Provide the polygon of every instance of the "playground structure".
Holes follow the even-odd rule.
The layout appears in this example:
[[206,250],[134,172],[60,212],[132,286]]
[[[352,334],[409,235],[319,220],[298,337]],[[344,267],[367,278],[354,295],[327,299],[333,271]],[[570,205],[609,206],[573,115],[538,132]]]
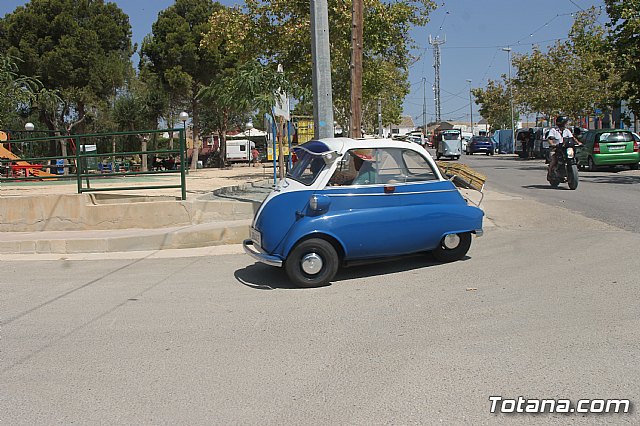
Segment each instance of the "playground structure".
[[7,177],[13,176],[17,176],[22,172],[27,178],[30,174],[36,177],[55,177],[56,175],[41,169],[44,167],[40,164],[32,164],[26,161],[24,161],[18,156],[8,149],[4,147],[4,143],[9,141],[7,133],[0,131],[0,158],[11,160],[13,160],[13,162],[7,166]]
[[[39,137],[24,139],[12,139],[4,131],[0,136],[0,167],[4,170],[0,175],[0,182],[17,181],[21,182],[64,179],[69,180],[76,180],[78,193],[109,191],[124,191],[138,189],[158,189],[181,188],[181,200],[186,199],[186,142],[184,129],[158,129],[138,131]],[[140,177],[154,174],[179,175],[179,183],[132,186],[130,181],[122,180],[123,185],[118,187],[101,185],[104,180],[115,177],[135,176]],[[177,146],[169,143],[169,149],[161,149],[158,140],[162,134],[178,135]],[[58,144],[66,144],[70,149],[71,154],[59,155]],[[159,160],[167,159],[171,160],[172,167],[155,167]],[[14,147],[22,147],[20,155],[16,154]],[[153,183],[154,179],[146,179],[145,182]],[[29,156],[35,153],[42,156]]]

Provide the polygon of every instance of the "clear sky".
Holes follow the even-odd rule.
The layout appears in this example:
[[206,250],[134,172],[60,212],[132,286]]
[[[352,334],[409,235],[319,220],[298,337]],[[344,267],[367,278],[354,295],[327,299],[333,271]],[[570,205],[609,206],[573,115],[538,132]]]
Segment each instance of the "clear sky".
[[[558,39],[565,39],[573,21],[571,14],[594,5],[604,7],[602,0],[467,0],[438,1],[439,8],[431,14],[429,25],[413,29],[411,33],[419,45],[419,49],[413,52],[419,59],[410,67],[411,92],[404,102],[404,114],[412,116],[416,125],[422,125],[423,104],[426,97],[427,122],[434,118],[434,98],[432,87],[434,80],[433,51],[429,42],[430,35],[447,41],[441,47],[440,89],[441,93],[441,116],[443,120],[460,120],[467,121],[470,117],[469,87],[484,87],[488,79],[497,79],[502,74],[508,74],[508,55],[501,47],[512,46],[512,53],[530,53],[533,44],[538,44],[543,49]],[[173,4],[174,0],[114,0],[129,15],[133,32],[133,42],[139,44],[151,30],[151,25],[156,19],[158,12]],[[2,16],[29,2],[17,0],[0,0],[0,16]],[[473,104],[474,121],[478,120],[477,106]],[[233,0],[223,0],[222,4],[231,5],[239,2]]]

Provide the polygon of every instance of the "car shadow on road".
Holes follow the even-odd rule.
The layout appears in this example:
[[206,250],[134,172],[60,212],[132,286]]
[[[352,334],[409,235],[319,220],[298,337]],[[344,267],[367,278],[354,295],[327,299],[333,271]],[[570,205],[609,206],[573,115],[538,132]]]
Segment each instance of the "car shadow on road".
[[596,176],[582,175],[581,173],[580,178],[588,182],[602,184],[621,184],[625,185],[632,184],[640,184],[640,176],[616,175],[604,175]]
[[[586,183],[607,184],[629,185],[636,184],[640,184],[640,176],[614,175],[602,175],[592,176],[588,174],[580,174],[580,180]],[[534,189],[557,190],[569,190],[569,188],[563,185],[554,188],[547,184],[548,185],[532,185],[520,186],[524,189]]]
[[[363,261],[341,268],[331,283],[361,278],[380,276],[430,267],[443,264],[434,259],[430,253],[419,253],[419,254]],[[237,281],[248,287],[259,290],[292,289],[301,289],[289,282],[284,269],[270,266],[260,263],[256,263],[235,271],[234,275]],[[465,256],[461,261],[468,261],[471,257]]]
[[551,185],[547,184],[545,185],[529,185],[523,186],[520,188],[527,189],[533,189],[552,190],[570,190],[568,187],[564,186],[552,187]]

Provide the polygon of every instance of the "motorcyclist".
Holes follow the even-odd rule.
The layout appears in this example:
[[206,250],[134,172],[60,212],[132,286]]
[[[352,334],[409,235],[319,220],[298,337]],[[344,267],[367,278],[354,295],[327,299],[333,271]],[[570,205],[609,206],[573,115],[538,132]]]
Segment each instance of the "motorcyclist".
[[573,133],[566,127],[569,121],[569,118],[561,115],[556,118],[556,126],[549,131],[548,138],[550,149],[550,162],[548,168],[548,179],[552,176],[556,167],[558,160],[557,148],[561,146],[565,138],[572,138],[577,145],[582,145],[580,141],[574,137]]

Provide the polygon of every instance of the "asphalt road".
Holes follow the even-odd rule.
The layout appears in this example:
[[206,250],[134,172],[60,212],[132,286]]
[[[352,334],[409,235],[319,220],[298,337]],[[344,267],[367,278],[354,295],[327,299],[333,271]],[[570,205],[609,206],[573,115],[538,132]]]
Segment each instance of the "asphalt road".
[[617,167],[613,170],[605,169],[595,172],[579,171],[580,181],[577,190],[570,191],[565,183],[553,189],[546,180],[546,166],[543,160],[522,160],[512,156],[488,156],[476,154],[471,156],[463,155],[459,160],[488,176],[487,188],[532,199],[553,206],[560,206],[581,214],[636,233],[640,233],[640,171],[631,171],[626,167]]
[[[625,414],[490,414],[490,396],[537,398],[630,398],[636,405],[640,403],[639,331],[640,267],[635,252],[620,249],[640,246],[640,235],[615,228],[531,200],[493,195],[486,202],[496,223],[487,223],[485,236],[474,240],[467,259],[449,264],[436,264],[428,254],[344,269],[331,286],[315,289],[292,289],[281,270],[255,263],[235,247],[225,247],[226,254],[200,256],[198,250],[182,251],[191,255],[160,258],[156,252],[133,260],[112,255],[0,256],[0,422],[4,424],[359,424],[563,424],[640,423],[638,410]],[[567,229],[566,223],[576,223],[589,232],[577,233]],[[559,218],[541,227],[535,218]],[[514,217],[522,215],[533,218],[521,223]]]

